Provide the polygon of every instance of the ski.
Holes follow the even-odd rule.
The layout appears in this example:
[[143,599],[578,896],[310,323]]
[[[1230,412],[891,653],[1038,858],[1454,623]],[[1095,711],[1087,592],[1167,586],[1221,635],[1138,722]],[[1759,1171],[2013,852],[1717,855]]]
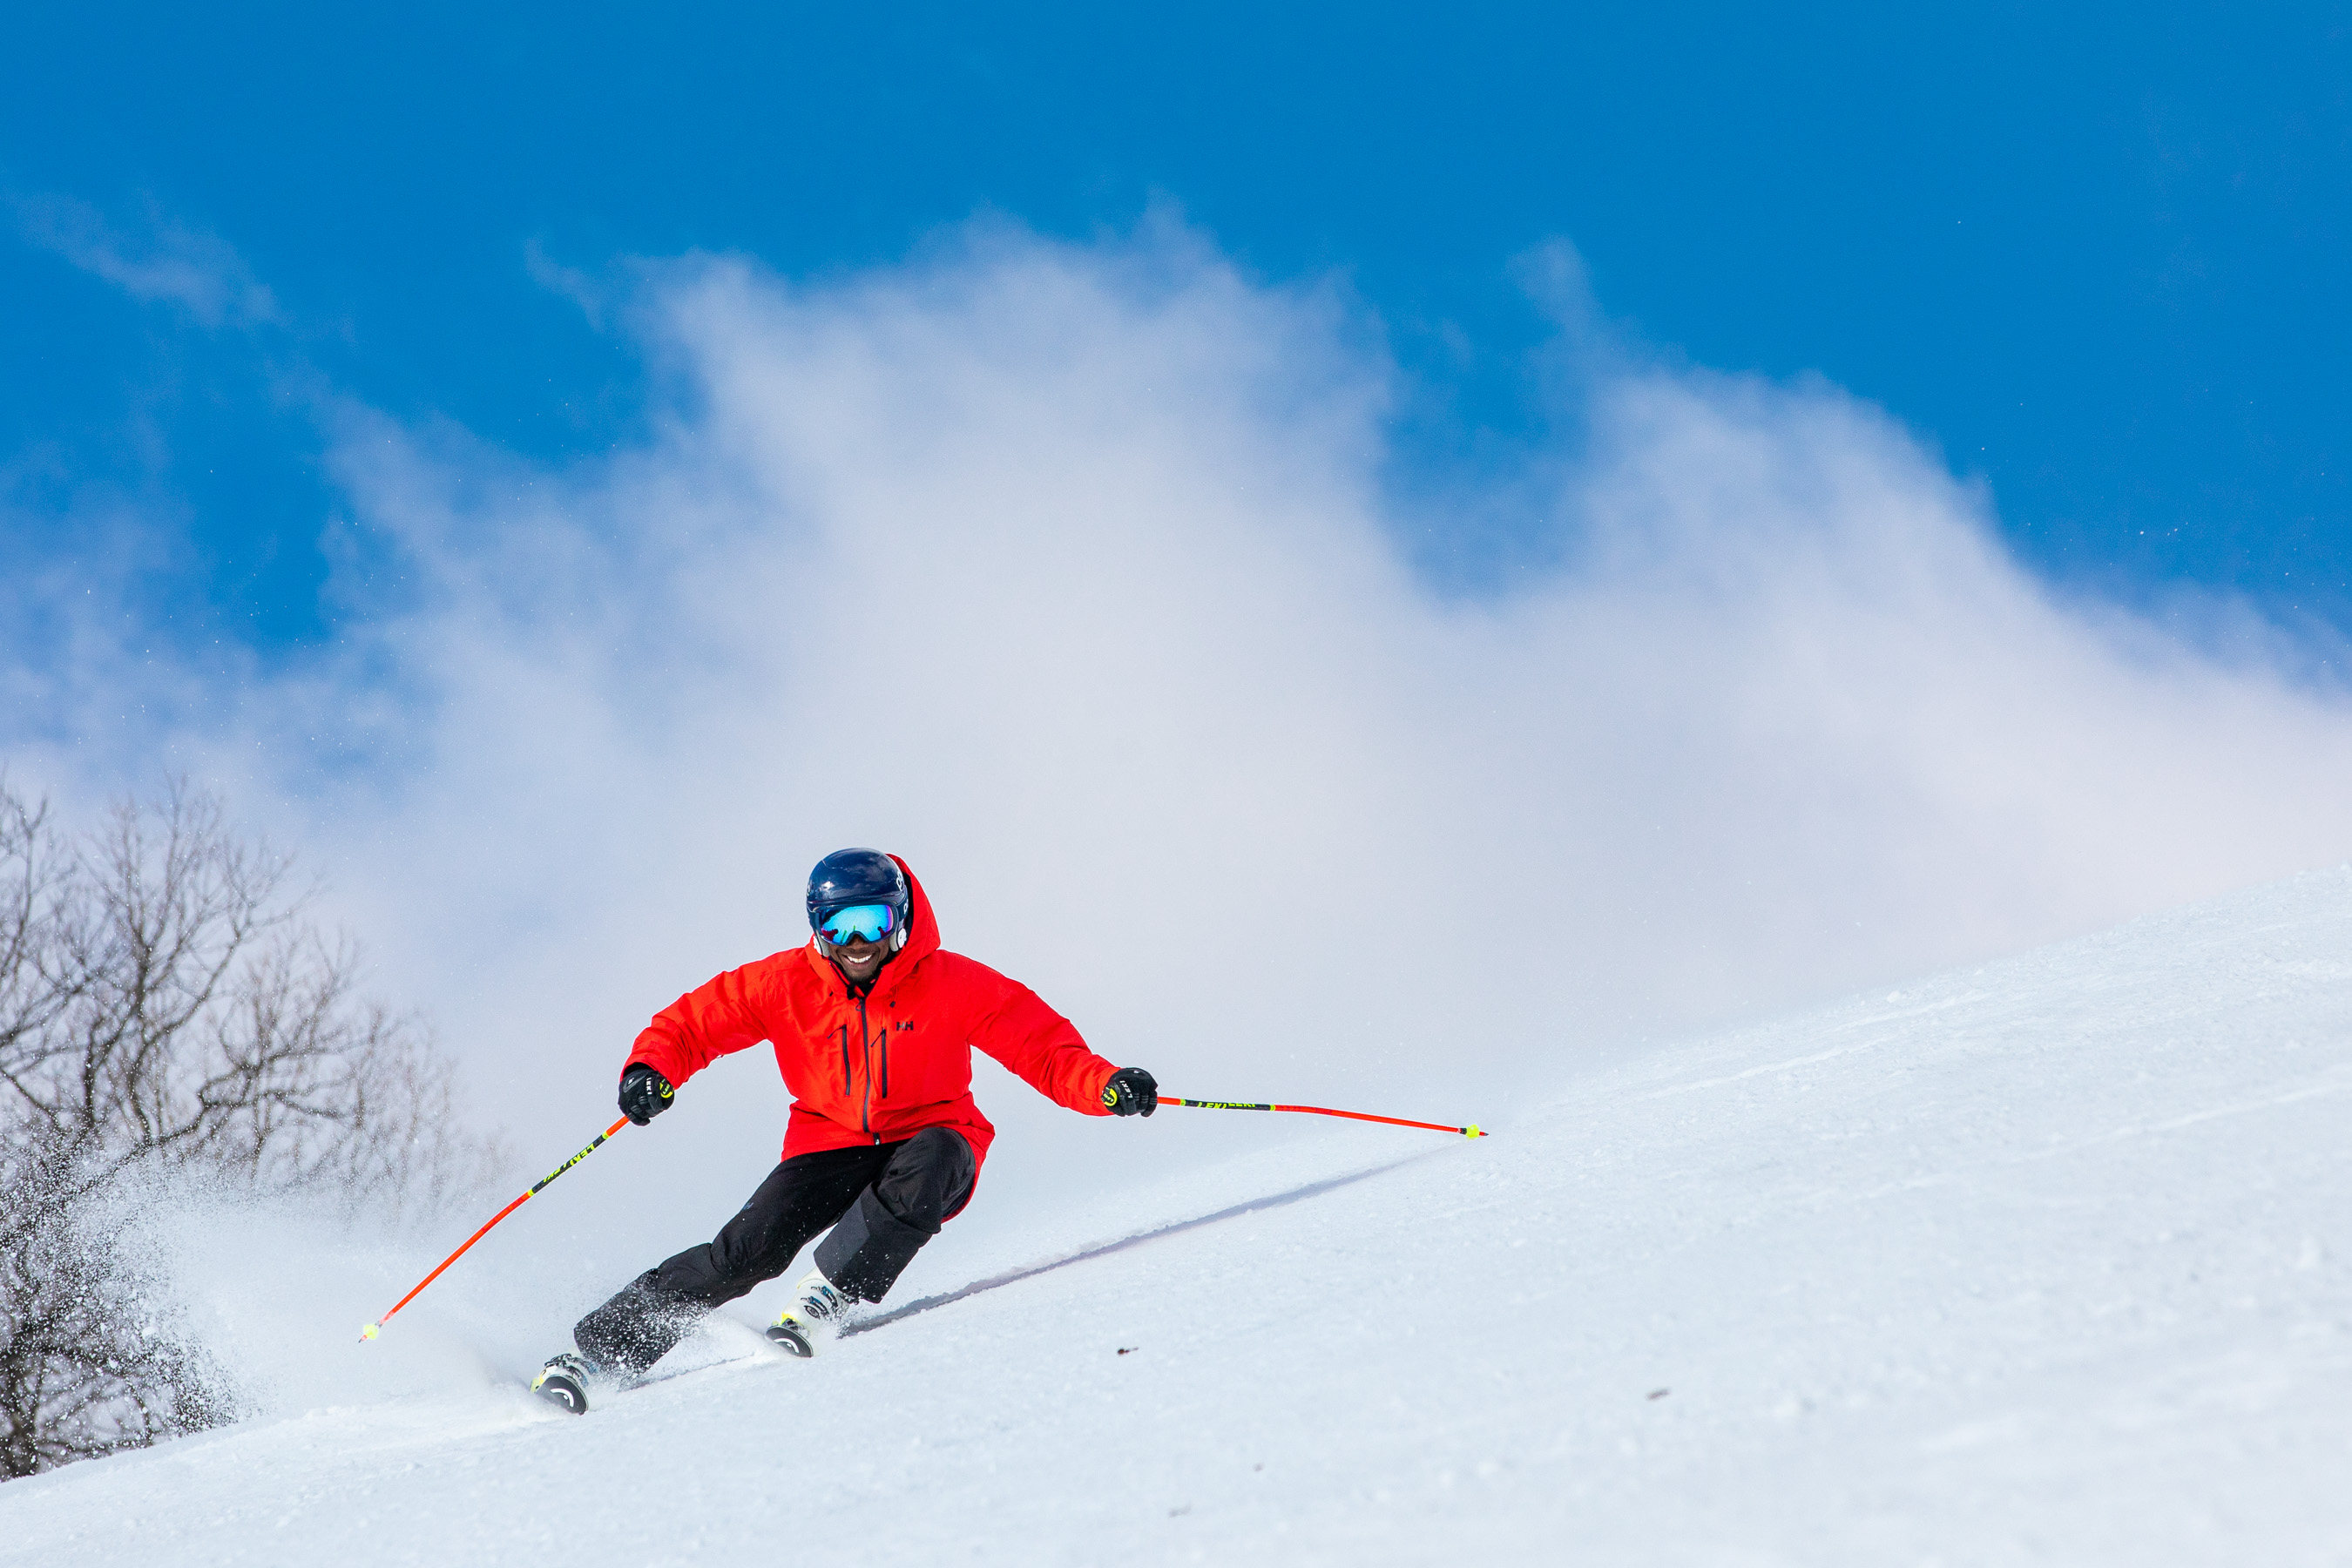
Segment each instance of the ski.
[[581,1415],[616,1395],[709,1371],[769,1359],[757,1352],[677,1369],[630,1376],[614,1377],[582,1355],[568,1351],[551,1359],[527,1385],[531,1394],[570,1415]]

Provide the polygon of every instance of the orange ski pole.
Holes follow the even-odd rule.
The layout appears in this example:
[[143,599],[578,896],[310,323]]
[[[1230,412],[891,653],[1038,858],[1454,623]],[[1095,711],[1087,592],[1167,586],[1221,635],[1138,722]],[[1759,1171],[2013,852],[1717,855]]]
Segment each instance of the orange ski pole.
[[509,1215],[594,1151],[628,1123],[626,1116],[616,1121],[583,1148],[498,1212],[378,1320],[364,1326],[361,1338],[362,1343],[375,1338],[384,1324]]
[[1242,1102],[1229,1102],[1181,1098],[1162,1094],[1158,1097],[1158,1104],[1209,1109],[1308,1113],[1426,1130],[1452,1132],[1472,1138],[1490,1136],[1475,1124],[1456,1126],[1310,1106]]

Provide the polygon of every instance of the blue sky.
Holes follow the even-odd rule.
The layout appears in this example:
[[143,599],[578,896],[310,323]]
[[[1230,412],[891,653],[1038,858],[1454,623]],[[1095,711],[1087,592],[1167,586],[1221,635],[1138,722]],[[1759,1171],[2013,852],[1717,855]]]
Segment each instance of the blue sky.
[[[635,343],[545,285],[551,265],[604,278],[630,258],[740,250],[793,276],[829,277],[896,259],[978,211],[1077,238],[1130,228],[1150,202],[1172,202],[1255,277],[1277,282],[1337,274],[1385,328],[1413,390],[1396,416],[1391,479],[1403,492],[1437,490],[1545,436],[1529,354],[1550,330],[1517,284],[1512,258],[1553,237],[1583,254],[1601,308],[1658,353],[1727,370],[1821,375],[1883,405],[1990,486],[2003,531],[2028,563],[2061,581],[2144,602],[2183,582],[2242,592],[2274,614],[2352,625],[2352,309],[2341,282],[2352,223],[2352,66],[2343,7],[1895,7],[1189,6],[1170,13],[903,5],[877,18],[837,6],[686,7],[54,7],[16,18],[0,79],[0,185],[14,204],[0,247],[0,453],[13,563],[122,572],[121,539],[96,544],[90,518],[129,511],[184,548],[150,597],[156,626],[279,647],[330,636],[320,539],[340,500],[321,473],[314,394],[323,387],[409,420],[437,414],[530,458],[595,452],[639,436],[651,381]],[[87,266],[92,246],[150,259],[161,246],[242,258],[248,290],[201,310],[135,298]],[[1471,523],[1419,541],[1425,565],[1474,581],[1513,543]]]
[[[2345,43],[2319,13],[1900,11],[1380,9],[892,8],[247,8],[222,15],[54,7],[15,24],[0,86],[0,769],[75,811],[184,773],[322,875],[332,918],[367,941],[386,995],[425,1008],[490,1095],[558,1147],[609,1103],[611,1067],[652,1005],[798,936],[799,879],[844,842],[907,853],[970,950],[1035,985],[1121,1058],[1305,1100],[1328,1065],[1423,1098],[1432,1071],[1515,1085],[1584,1053],[2013,950],[2352,856],[2347,415]],[[1385,962],[1466,867],[1508,867],[1517,911],[1486,962],[1522,983],[1468,998],[1450,965]],[[1328,894],[1276,971],[1233,963],[1232,891],[1276,881]],[[743,1102],[744,1149],[777,1107]]]

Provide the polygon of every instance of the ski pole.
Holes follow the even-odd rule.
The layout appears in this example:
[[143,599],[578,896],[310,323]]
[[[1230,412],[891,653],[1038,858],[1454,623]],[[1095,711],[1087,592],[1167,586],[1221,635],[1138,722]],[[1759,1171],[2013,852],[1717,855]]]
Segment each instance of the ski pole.
[[520,1205],[589,1155],[628,1123],[624,1116],[584,1147],[499,1211],[378,1320],[364,1326],[361,1338],[362,1343],[374,1338],[389,1320],[436,1279],[486,1234]]
[[1310,1106],[1242,1102],[1230,1102],[1181,1098],[1162,1094],[1158,1097],[1158,1104],[1206,1109],[1308,1113],[1413,1128],[1451,1132],[1472,1138],[1490,1136],[1475,1124],[1456,1126]]

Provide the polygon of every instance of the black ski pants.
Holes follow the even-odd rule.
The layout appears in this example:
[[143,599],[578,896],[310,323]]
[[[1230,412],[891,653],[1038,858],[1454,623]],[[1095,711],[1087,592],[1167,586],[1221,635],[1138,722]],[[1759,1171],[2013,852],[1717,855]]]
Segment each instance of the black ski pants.
[[961,1207],[971,1193],[977,1164],[969,1143],[954,1130],[931,1127],[903,1142],[815,1152],[782,1161],[710,1242],[684,1250],[642,1274],[574,1325],[574,1343],[592,1360],[618,1371],[643,1372],[685,1337],[703,1313],[783,1273],[812,1237],[830,1227],[814,1261],[837,1289],[859,1300],[879,1301],[924,1244]]

